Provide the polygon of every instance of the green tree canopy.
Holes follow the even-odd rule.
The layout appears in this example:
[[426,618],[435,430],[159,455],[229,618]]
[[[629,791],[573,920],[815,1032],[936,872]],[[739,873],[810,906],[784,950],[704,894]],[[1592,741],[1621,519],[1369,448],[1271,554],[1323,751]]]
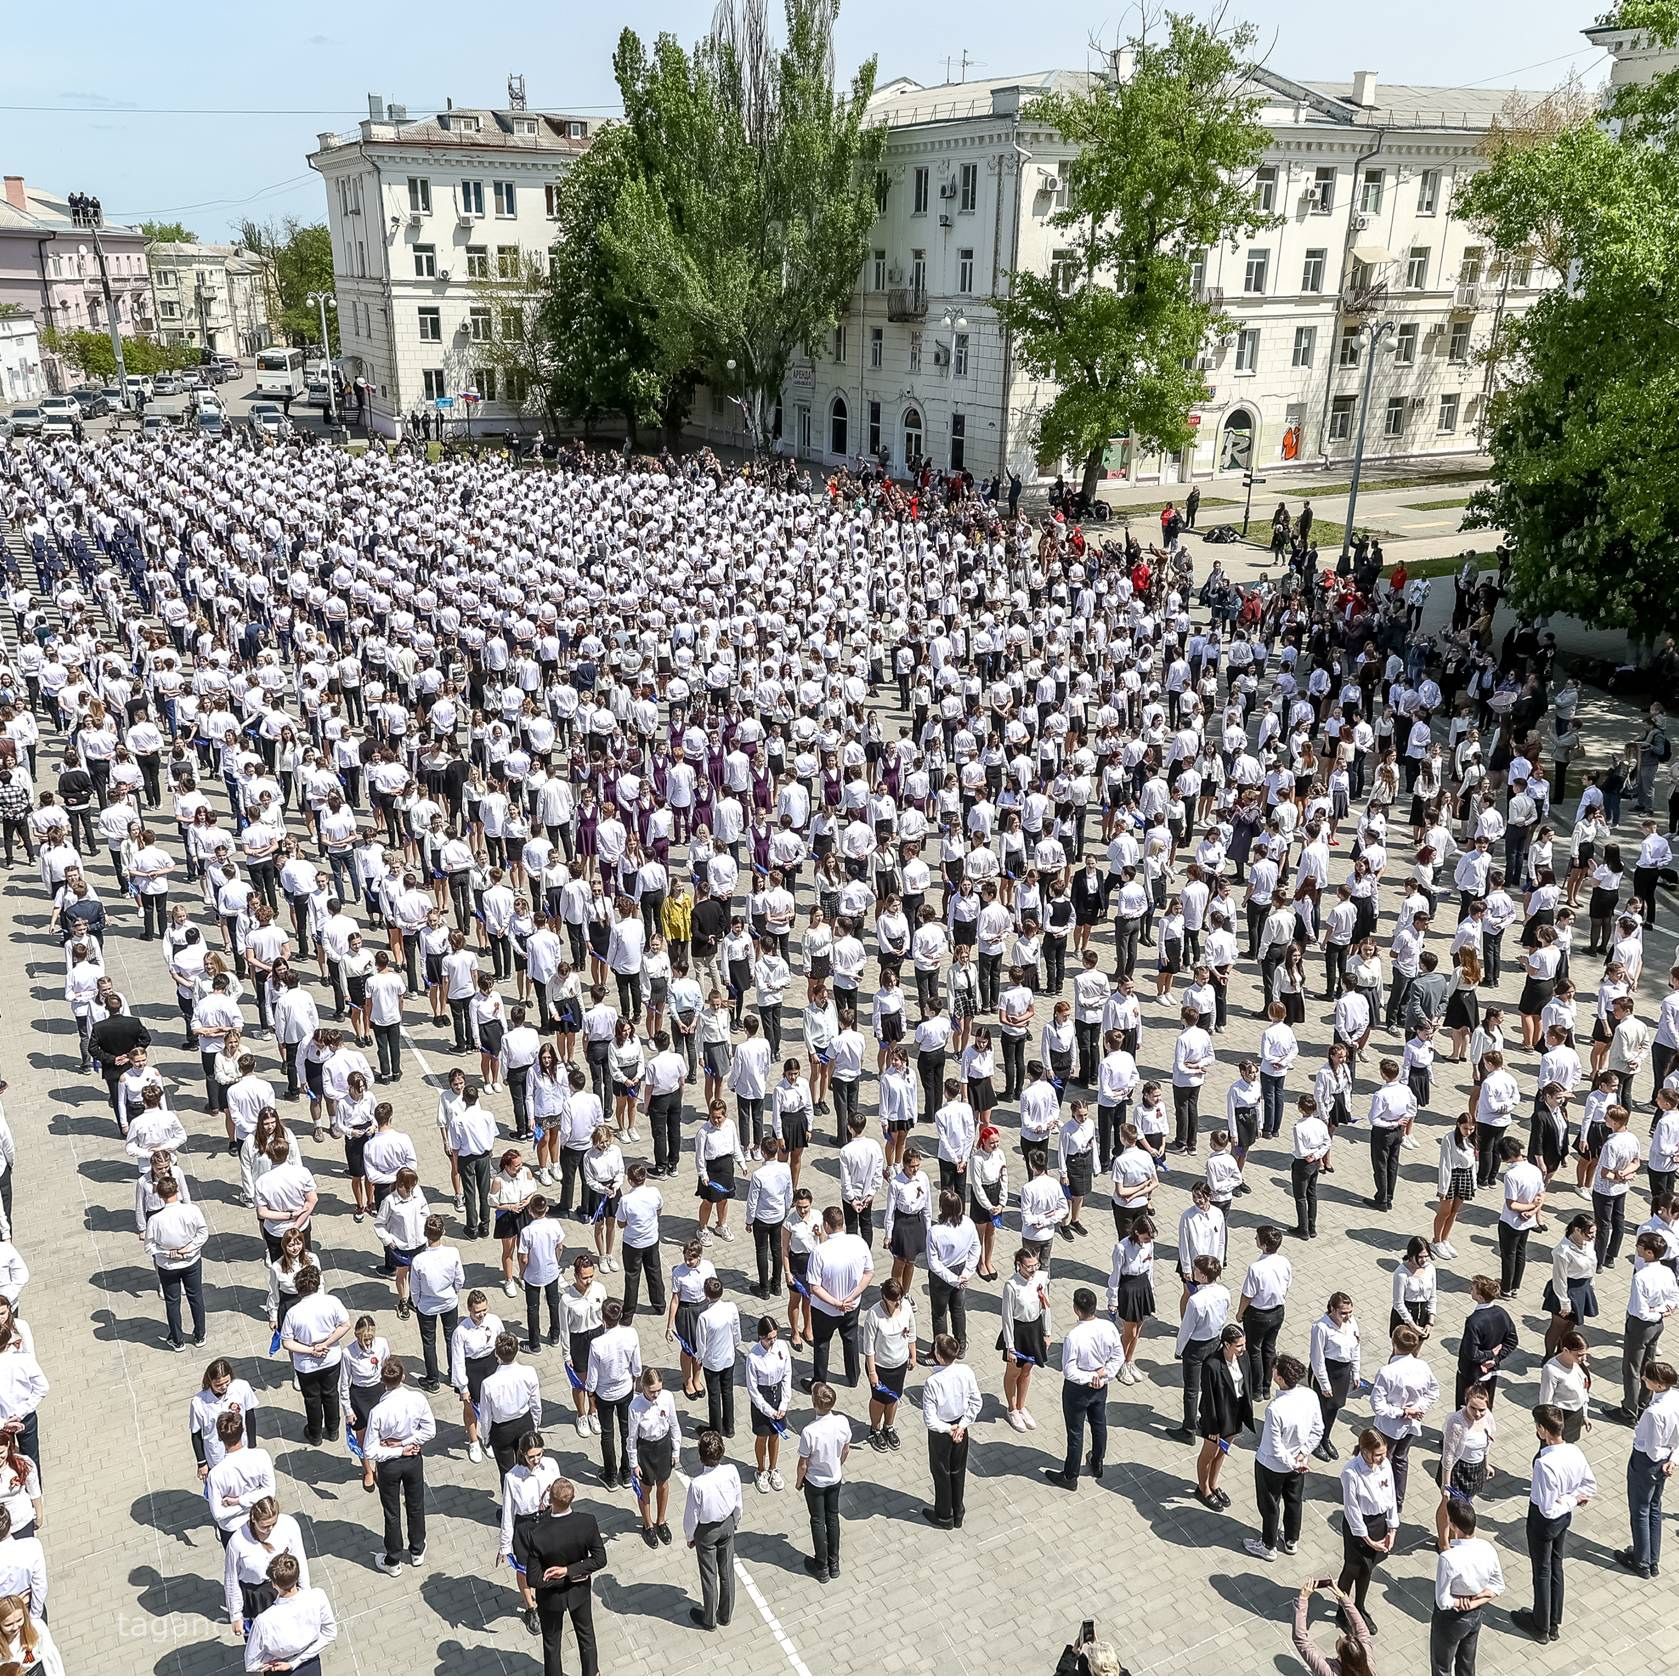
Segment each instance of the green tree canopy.
[[[334,275],[329,228],[323,223],[304,224],[293,216],[278,222],[246,219],[238,225],[238,242],[253,254],[268,259],[269,321],[276,342],[297,345],[318,345],[320,338],[320,317],[318,307],[308,302],[309,293],[334,293]],[[338,326],[332,312],[328,310],[327,325],[331,353],[336,354],[339,342]]]
[[1015,334],[1022,369],[1059,389],[1037,424],[1043,450],[1084,462],[1084,490],[1092,492],[1108,439],[1128,434],[1140,450],[1177,450],[1191,441],[1188,414],[1208,393],[1194,362],[1211,334],[1226,324],[1193,290],[1192,258],[1272,224],[1257,208],[1253,178],[1267,139],[1257,117],[1261,102],[1246,73],[1256,31],[1166,12],[1130,42],[1133,67],[1128,76],[1094,81],[1087,92],[1044,96],[1027,106],[1028,118],[1053,126],[1077,149],[1066,170],[1068,205],[1050,218],[1078,252],[1077,264],[1046,275],[1017,270],[998,313]]
[[[40,334],[43,347],[79,371],[88,380],[101,384],[113,382],[117,376],[115,356],[108,333],[84,329],[66,332],[47,328]],[[128,375],[150,375],[200,364],[200,350],[196,346],[184,344],[164,344],[152,338],[138,336],[123,338],[124,367]]]
[[139,228],[149,243],[197,243],[198,235],[179,221],[154,221],[142,221]]
[[767,0],[725,0],[713,32],[689,53],[670,35],[660,36],[650,54],[634,31],[624,31],[614,61],[635,161],[604,235],[625,292],[651,313],[665,366],[696,365],[713,385],[741,393],[758,441],[768,444],[773,410],[793,352],[823,336],[846,307],[864,259],[875,210],[871,183],[884,136],[862,123],[875,78],[875,60],[863,64],[845,94],[836,93],[833,65],[834,0],[785,0],[785,40],[772,40]]
[[[1488,435],[1494,482],[1471,501],[1470,522],[1504,529],[1513,547],[1512,586],[1515,602],[1526,611],[1565,611],[1599,627],[1670,626],[1679,620],[1679,452],[1672,440],[1672,415],[1679,392],[1679,244],[1679,71],[1622,87],[1609,106],[1612,127],[1587,112],[1497,149],[1460,196],[1457,210],[1503,253],[1533,249],[1568,279],[1525,312],[1506,318],[1493,352],[1507,382],[1491,399]],[[1679,0],[1624,0],[1612,16],[1671,45],[1679,38]]]

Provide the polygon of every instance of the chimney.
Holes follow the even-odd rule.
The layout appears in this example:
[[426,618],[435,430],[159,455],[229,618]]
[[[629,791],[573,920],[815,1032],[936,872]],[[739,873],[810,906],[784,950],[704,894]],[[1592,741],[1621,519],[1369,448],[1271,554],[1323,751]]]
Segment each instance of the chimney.
[[408,120],[408,111],[405,104],[392,103],[388,108],[387,115],[390,122],[394,124],[402,124]]
[[1134,73],[1136,57],[1135,49],[1129,46],[1114,48],[1109,54],[1109,79],[1112,84],[1116,85],[1129,81]]
[[5,201],[12,207],[21,211],[27,211],[24,176],[5,175],[3,179]]
[[1354,73],[1351,98],[1352,103],[1364,109],[1372,109],[1376,107],[1378,78],[1377,72],[1370,70],[1359,70]]
[[381,95],[371,92],[367,94],[368,117],[373,122],[378,123],[383,121],[385,112],[384,102]]
[[993,87],[991,95],[991,113],[994,117],[1013,116],[1019,112],[1021,90],[1017,84],[1001,87]]

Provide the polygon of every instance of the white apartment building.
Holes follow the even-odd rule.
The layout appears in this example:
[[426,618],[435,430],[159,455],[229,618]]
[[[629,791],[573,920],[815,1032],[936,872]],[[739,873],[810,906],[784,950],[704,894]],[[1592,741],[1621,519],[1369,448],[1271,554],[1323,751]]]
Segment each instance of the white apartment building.
[[0,402],[11,404],[30,402],[48,393],[37,326],[31,315],[0,315]]
[[[1510,90],[1382,86],[1370,71],[1343,83],[1299,83],[1263,69],[1253,72],[1270,138],[1254,191],[1279,224],[1197,263],[1197,283],[1223,307],[1235,331],[1205,351],[1208,398],[1190,416],[1196,442],[1172,458],[1135,452],[1126,438],[1109,447],[1109,472],[1139,482],[1175,483],[1287,462],[1331,464],[1350,459],[1356,438],[1368,322],[1395,323],[1374,374],[1365,456],[1386,460],[1474,451],[1491,374],[1478,355],[1503,312],[1528,307],[1554,278],[1526,258],[1500,267],[1452,210],[1458,188],[1483,162],[1483,138]],[[779,411],[781,435],[797,454],[826,465],[884,449],[896,471],[918,453],[983,477],[1011,467],[1030,480],[1079,466],[1038,456],[1035,418],[1054,393],[1026,378],[993,306],[1013,269],[1077,271],[1073,240],[1047,219],[1065,203],[1066,141],[1021,114],[1034,96],[1088,86],[1086,72],[1055,71],[930,88],[900,78],[877,90],[870,117],[888,130],[877,223],[851,308],[828,343],[790,368]],[[744,443],[738,411],[721,394],[700,391],[693,426],[714,441]]]
[[148,247],[155,316],[161,341],[197,345],[223,355],[248,358],[273,341],[268,309],[273,289],[269,263],[238,245],[172,242],[158,242]]
[[465,392],[476,392],[475,423],[488,429],[503,426],[519,414],[521,393],[506,388],[483,348],[503,328],[494,306],[485,301],[483,281],[517,272],[523,255],[545,259],[553,240],[556,191],[565,171],[590,143],[591,123],[563,114],[527,110],[513,98],[506,110],[451,106],[435,115],[411,119],[404,108],[369,95],[369,117],[349,134],[320,133],[309,161],[326,182],[343,370],[348,378],[364,377],[372,388],[371,419],[375,430],[396,437],[416,408],[441,404],[444,412],[460,416]]

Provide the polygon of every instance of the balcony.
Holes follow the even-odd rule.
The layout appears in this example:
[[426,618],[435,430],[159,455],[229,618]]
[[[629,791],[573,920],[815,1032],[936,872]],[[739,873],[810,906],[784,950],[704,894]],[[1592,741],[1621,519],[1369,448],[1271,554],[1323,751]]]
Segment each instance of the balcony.
[[1225,300],[1225,292],[1223,287],[1202,285],[1194,289],[1194,298],[1214,310],[1222,310]]
[[896,322],[925,321],[928,311],[928,296],[923,287],[890,287],[887,293],[887,317],[889,321]]
[[1473,312],[1482,306],[1486,289],[1485,283],[1479,280],[1466,280],[1457,282],[1453,292],[1452,309],[1456,312]]
[[1386,304],[1388,296],[1388,286],[1384,281],[1361,285],[1349,284],[1343,293],[1341,302],[1342,312],[1346,317],[1365,317],[1375,312]]

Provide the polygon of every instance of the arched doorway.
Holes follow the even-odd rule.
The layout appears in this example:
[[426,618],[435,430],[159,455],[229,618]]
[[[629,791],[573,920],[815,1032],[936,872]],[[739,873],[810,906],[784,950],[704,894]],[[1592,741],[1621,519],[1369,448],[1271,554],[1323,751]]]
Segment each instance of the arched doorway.
[[1244,407],[1237,407],[1226,417],[1221,437],[1218,471],[1245,472],[1252,470],[1255,426],[1252,412]]
[[848,409],[843,395],[835,395],[830,406],[830,428],[829,453],[843,458],[848,452]]
[[903,433],[904,459],[906,466],[923,453],[924,433],[922,417],[918,408],[913,406],[905,410],[903,417]]

